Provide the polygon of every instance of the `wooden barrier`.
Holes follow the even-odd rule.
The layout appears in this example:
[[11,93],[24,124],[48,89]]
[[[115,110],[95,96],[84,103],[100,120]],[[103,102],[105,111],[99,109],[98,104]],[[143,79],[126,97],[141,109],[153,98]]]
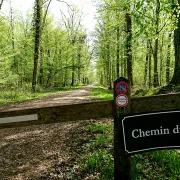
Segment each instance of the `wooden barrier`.
[[[13,127],[25,126],[37,124],[42,124],[69,121],[84,120],[95,119],[113,117],[112,108],[113,101],[100,101],[96,102],[90,102],[88,103],[60,106],[44,107],[24,109],[20,109],[16,108],[15,110],[11,110],[5,109],[0,110],[0,128]],[[171,94],[161,95],[142,97],[131,97],[131,114],[150,112],[165,110],[173,110],[180,109],[180,92],[175,94]],[[33,114],[37,114],[39,120],[35,121],[29,121],[9,123],[2,124],[2,118],[29,115]]]
[[104,101],[100,102],[95,102],[79,104],[60,106],[46,107],[31,109],[27,109],[23,110],[23,109],[7,111],[9,110],[1,110],[0,113],[0,123],[2,123],[1,118],[10,117],[22,116],[27,115],[37,114],[38,118],[38,120],[18,122],[10,123],[0,124],[0,128],[15,127],[31,125],[40,124],[54,123],[61,122],[70,121],[83,120],[96,119],[101,118],[112,117],[112,101]]

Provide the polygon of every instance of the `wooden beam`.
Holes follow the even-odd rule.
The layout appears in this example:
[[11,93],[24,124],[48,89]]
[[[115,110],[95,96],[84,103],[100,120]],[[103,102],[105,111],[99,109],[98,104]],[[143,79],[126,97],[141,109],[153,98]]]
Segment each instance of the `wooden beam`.
[[112,117],[112,101],[102,101],[98,102],[95,102],[79,104],[61,106],[45,107],[40,108],[28,109],[10,110],[12,111],[4,110],[0,110],[0,118],[10,117],[27,115],[36,114],[37,114],[39,120],[35,121],[27,121],[10,123],[2,124],[0,122],[0,128],[11,127],[15,127],[31,125],[42,124],[53,123],[69,121],[85,120],[94,119],[104,118],[108,117]]
[[[35,108],[10,110],[6,109],[0,109],[0,118],[20,116],[37,114],[39,120],[32,120],[20,122],[17,122],[1,124],[2,122],[0,119],[0,128],[11,127],[15,127],[31,125],[40,124],[54,123],[58,122],[71,121],[83,120],[96,119],[104,118],[113,117],[112,108],[113,101],[100,101],[96,102],[92,102],[80,104],[68,105],[63,106],[43,107]],[[131,114],[159,111],[166,110],[171,110],[180,109],[180,93],[175,94],[170,94],[153,96],[141,97],[131,97]]]
[[180,109],[180,93],[175,93],[177,94],[172,94],[158,95],[143,97],[135,97],[131,99],[131,113],[135,113],[133,114],[140,113],[152,112],[156,111],[169,110]]

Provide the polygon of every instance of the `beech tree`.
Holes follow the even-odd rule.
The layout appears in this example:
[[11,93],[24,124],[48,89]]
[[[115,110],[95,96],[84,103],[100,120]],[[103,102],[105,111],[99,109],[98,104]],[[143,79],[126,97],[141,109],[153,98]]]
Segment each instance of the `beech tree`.
[[42,0],[37,0],[35,1],[34,16],[34,32],[35,30],[34,37],[34,65],[33,72],[32,87],[32,91],[35,92],[36,90],[37,79],[38,71],[39,52],[40,48],[41,29],[42,17]]
[[176,28],[174,30],[174,44],[175,54],[175,58],[174,73],[172,79],[170,83],[172,85],[180,85],[180,42],[179,44],[180,40],[180,14],[178,9],[180,5],[180,0],[177,0],[177,2],[176,4],[174,0],[172,0],[172,6],[173,14],[174,14],[177,21],[177,24],[175,24]]

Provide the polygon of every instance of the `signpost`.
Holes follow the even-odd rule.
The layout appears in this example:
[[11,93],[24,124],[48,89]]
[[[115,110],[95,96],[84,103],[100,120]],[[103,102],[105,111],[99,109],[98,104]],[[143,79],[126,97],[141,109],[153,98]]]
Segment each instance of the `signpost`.
[[114,125],[114,180],[130,180],[130,156],[126,154],[124,150],[123,137],[122,121],[126,115],[130,112],[130,100],[129,95],[130,97],[130,91],[129,84],[128,80],[122,77],[121,77],[115,81],[114,82],[114,98],[113,105]]
[[[178,117],[180,117],[180,110],[163,111],[132,115],[131,113],[130,94],[130,88],[128,80],[122,77],[114,81],[114,99],[113,104],[114,126],[114,180],[131,180],[130,173],[131,163],[130,159],[132,154],[139,153],[147,151],[163,149],[180,149],[180,121]],[[172,103],[175,101],[171,101]]]

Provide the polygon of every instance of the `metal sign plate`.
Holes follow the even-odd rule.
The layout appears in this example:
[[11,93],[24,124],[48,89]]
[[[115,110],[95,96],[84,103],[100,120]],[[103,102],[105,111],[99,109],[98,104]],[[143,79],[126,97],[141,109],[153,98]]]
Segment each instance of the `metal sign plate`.
[[31,115],[26,115],[20,116],[8,117],[0,118],[0,124],[10,123],[17,122],[30,121],[34,120],[38,120],[38,115],[37,114],[33,114]]

